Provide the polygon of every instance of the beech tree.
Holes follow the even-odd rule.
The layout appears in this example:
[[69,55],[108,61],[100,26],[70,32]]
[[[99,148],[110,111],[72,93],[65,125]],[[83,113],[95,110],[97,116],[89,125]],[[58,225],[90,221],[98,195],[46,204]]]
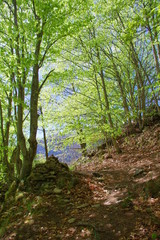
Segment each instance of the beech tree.
[[[56,45],[57,42],[69,34],[71,34],[77,25],[78,19],[74,19],[72,13],[76,14],[81,11],[84,5],[81,1],[62,1],[61,3],[58,1],[42,1],[30,0],[26,1],[14,0],[12,1],[1,1],[1,10],[2,8],[1,18],[4,29],[1,29],[1,49],[4,53],[4,63],[6,60],[6,55],[13,60],[5,70],[7,71],[12,68],[14,73],[14,79],[12,84],[15,88],[14,95],[15,113],[17,142],[17,154],[16,158],[20,158],[20,154],[23,156],[23,162],[21,172],[21,179],[25,179],[30,174],[32,167],[32,163],[36,154],[37,144],[36,136],[38,124],[38,100],[40,92],[47,79],[52,75],[53,71],[51,66],[46,70],[43,78],[40,78],[40,70],[45,67],[46,64],[49,59],[54,59],[53,55],[57,52]],[[28,132],[29,137],[27,141],[24,131],[24,121],[29,118],[29,128]],[[3,123],[3,119],[1,116],[1,126]],[[13,105],[7,108],[12,110]],[[1,130],[2,137],[4,134]],[[28,107],[29,114],[27,111]]]
[[[89,145],[89,139],[96,140],[103,137],[106,138],[111,137],[118,152],[120,152],[117,145],[116,138],[121,132],[120,129],[125,124],[132,127],[133,122],[138,125],[141,131],[146,123],[149,114],[147,109],[155,105],[157,113],[159,110],[159,87],[158,68],[159,36],[157,31],[159,18],[158,1],[127,1],[114,1],[100,1],[93,4],[89,13],[93,19],[89,25],[76,35],[69,39],[63,51],[62,59],[64,68],[64,72],[59,74],[63,80],[59,84],[59,88],[62,88],[62,92],[68,92],[62,102],[62,107],[58,114],[61,121],[69,122],[62,130],[65,134],[75,130],[75,135],[73,138],[78,139],[76,132],[77,125],[75,119],[77,115],[83,125],[84,132],[86,136],[86,141]],[[77,92],[72,92],[71,82],[73,82]],[[95,138],[95,131],[98,133]],[[148,10],[152,8],[152,13]],[[88,125],[90,129],[88,132]]]
[[[1,52],[0,67],[0,109],[1,129],[0,133],[1,151],[1,160],[8,172],[14,172],[13,164],[16,163],[16,172],[23,180],[30,174],[37,147],[37,132],[39,112],[39,106],[43,111],[43,126],[47,124],[46,117],[50,116],[49,125],[53,124],[58,134],[67,136],[64,140],[66,145],[77,141],[84,150],[100,139],[107,141],[111,138],[117,152],[121,152],[116,138],[121,134],[124,123],[129,127],[136,125],[141,131],[152,113],[149,109],[154,109],[159,115],[160,86],[159,82],[160,60],[160,39],[159,31],[160,13],[158,0],[134,0],[124,1],[101,0],[95,1],[69,0],[57,1],[49,0],[45,1],[37,0],[2,0],[0,4],[2,10],[0,14],[1,25],[0,32],[0,48]],[[53,109],[51,104],[45,109],[47,104],[38,102],[41,91],[48,81],[48,88],[54,88],[52,93],[55,99]],[[49,91],[45,93],[45,88],[43,94],[49,95]],[[49,115],[46,110],[54,113]],[[42,120],[42,114],[39,119]]]

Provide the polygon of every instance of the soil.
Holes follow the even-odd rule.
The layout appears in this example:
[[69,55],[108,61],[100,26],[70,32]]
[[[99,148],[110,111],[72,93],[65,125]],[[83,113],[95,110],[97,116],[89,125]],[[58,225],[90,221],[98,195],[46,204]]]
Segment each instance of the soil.
[[1,213],[0,226],[0,230],[1,240],[47,240],[51,239],[60,240],[80,239],[93,240],[156,240],[160,239],[160,124],[158,123],[153,126],[148,127],[141,133],[121,138],[119,142],[122,150],[122,154],[116,154],[114,148],[110,149],[110,155],[106,150],[99,150],[91,157],[84,158],[76,164],[74,173],[79,180],[75,186],[71,188],[65,187],[56,191],[44,192],[21,192],[12,206]]

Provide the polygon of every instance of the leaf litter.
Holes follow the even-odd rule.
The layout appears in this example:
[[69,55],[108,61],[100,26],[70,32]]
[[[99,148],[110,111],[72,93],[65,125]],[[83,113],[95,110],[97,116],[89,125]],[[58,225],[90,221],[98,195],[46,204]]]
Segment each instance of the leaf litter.
[[0,217],[0,232],[2,240],[19,240],[24,239],[28,240],[67,239],[110,240],[145,240],[160,239],[160,142],[160,123],[147,128],[143,132],[121,139],[122,154],[117,154],[112,148],[108,159],[107,154],[107,150],[97,153],[84,163],[78,162],[74,173],[79,179],[79,183],[74,187],[70,189],[65,188],[48,193],[44,191],[38,195],[37,193],[25,192],[24,197],[18,199],[12,207],[1,213]]

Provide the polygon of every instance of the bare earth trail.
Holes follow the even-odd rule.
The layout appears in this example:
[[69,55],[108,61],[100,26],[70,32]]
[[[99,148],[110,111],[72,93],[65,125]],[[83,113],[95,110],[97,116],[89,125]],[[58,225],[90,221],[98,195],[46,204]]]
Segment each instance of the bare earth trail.
[[[9,210],[5,213],[8,220],[8,226],[7,230],[1,239],[4,240],[21,239],[30,240],[51,239],[68,240],[72,239],[101,240],[128,240],[126,239],[145,240],[160,239],[160,138],[160,125],[158,124],[144,130],[142,134],[137,134],[123,139],[121,146],[123,153],[119,155],[112,150],[110,157],[105,150],[97,152],[94,156],[85,162],[82,162],[77,165],[75,173],[80,179],[77,185],[69,190],[64,188],[62,191],[39,194],[35,194],[25,193],[25,199],[20,200]],[[5,219],[4,213],[3,218]]]

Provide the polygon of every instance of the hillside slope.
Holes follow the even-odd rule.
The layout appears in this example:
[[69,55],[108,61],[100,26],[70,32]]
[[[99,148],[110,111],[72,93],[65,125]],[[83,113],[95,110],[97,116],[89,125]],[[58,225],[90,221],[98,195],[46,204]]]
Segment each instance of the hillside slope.
[[79,180],[73,186],[65,185],[58,185],[55,191],[55,186],[48,191],[47,190],[30,192],[31,191],[22,191],[17,194],[17,199],[11,206],[1,213],[0,220],[0,232],[2,240],[23,239],[29,240],[52,239],[59,239],[68,240],[72,239],[101,240],[125,240],[129,239],[139,240],[160,239],[160,123],[145,128],[143,132],[119,139],[123,154],[118,154],[112,149],[109,155],[106,149],[97,151],[93,157],[87,157],[78,162],[72,175]]

